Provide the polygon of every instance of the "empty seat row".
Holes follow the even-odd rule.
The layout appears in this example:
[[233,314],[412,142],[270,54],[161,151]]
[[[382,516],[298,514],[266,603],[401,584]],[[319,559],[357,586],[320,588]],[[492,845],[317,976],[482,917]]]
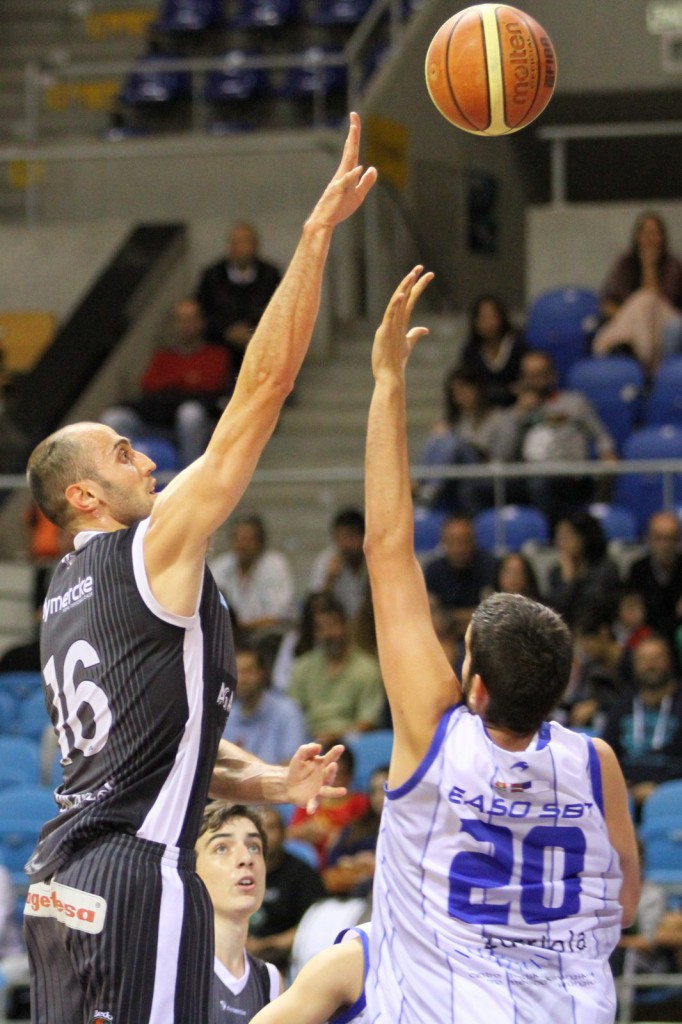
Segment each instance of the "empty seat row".
[[237,29],[257,27],[276,27],[301,19],[313,25],[354,24],[360,21],[370,7],[370,0],[306,0],[302,3],[298,0],[236,0],[235,4],[224,4],[219,0],[163,0],[158,17],[150,26],[153,31],[172,34],[198,33],[225,28]]

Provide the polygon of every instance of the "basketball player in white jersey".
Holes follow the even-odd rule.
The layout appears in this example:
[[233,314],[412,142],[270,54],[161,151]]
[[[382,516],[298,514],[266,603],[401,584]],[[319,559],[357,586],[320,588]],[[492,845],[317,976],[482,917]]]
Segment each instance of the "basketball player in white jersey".
[[215,800],[206,806],[196,846],[197,859],[196,870],[207,889],[213,907],[215,938],[214,978],[212,1011],[207,1024],[248,1024],[258,1011],[282,992],[282,977],[275,966],[249,954],[246,949],[250,917],[260,908],[264,897],[266,880],[267,837],[257,811],[247,806]]
[[370,575],[382,674],[390,703],[395,736],[376,860],[367,1001],[371,1024],[547,1023],[602,1024],[615,1020],[615,993],[607,958],[636,911],[639,890],[637,852],[622,773],[609,746],[544,721],[567,685],[573,644],[567,627],[553,611],[518,595],[496,594],[476,608],[467,635],[461,685],[449,664],[433,629],[423,574],[413,550],[413,516],[406,435],[406,367],[411,350],[426,329],[409,327],[413,305],[432,277],[417,266],[394,293],[374,340],[372,363],[375,385],[369,416],[366,457],[366,553]]
[[28,479],[34,498],[47,517],[75,535],[74,550],[57,566],[43,609],[41,652],[46,698],[62,751],[63,781],[56,794],[60,813],[44,827],[27,870],[31,882],[24,916],[32,976],[32,1016],[35,1024],[88,1024],[97,1020],[122,1024],[207,1024],[213,968],[213,922],[209,898],[194,869],[194,848],[207,794],[243,802],[291,801],[304,805],[333,779],[339,747],[323,758],[317,745],[301,747],[288,770],[264,765],[221,739],[237,679],[228,612],[204,560],[208,542],[242,497],[307,351],[318,311],[324,266],[335,227],[359,208],[377,174],[358,165],[361,122],[353,113],[340,165],[305,224],[290,265],[250,341],[233,395],[204,453],[156,496],[153,462],[107,426],[88,422],[66,426],[39,444],[29,459]]

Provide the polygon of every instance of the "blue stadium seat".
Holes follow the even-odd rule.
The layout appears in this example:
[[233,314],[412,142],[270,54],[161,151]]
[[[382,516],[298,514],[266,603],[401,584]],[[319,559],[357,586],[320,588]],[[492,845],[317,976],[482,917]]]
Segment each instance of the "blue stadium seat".
[[163,0],[160,10],[158,19],[153,22],[152,29],[161,32],[175,32],[196,33],[223,26],[225,22],[222,0]]
[[605,426],[611,434],[619,448],[638,423],[642,407],[642,397],[645,380],[643,369],[636,360],[624,357],[587,357],[580,359],[568,368],[566,375],[566,388],[581,391],[592,403]]
[[13,734],[16,730],[16,721],[18,717],[18,701],[15,700],[11,693],[0,691],[0,734]]
[[144,454],[154,462],[159,472],[167,471],[171,472],[178,470],[178,453],[174,443],[164,438],[151,435],[144,435],[132,439],[133,447]]
[[28,883],[23,867],[34,850],[40,830],[45,822],[56,816],[57,808],[52,791],[46,786],[26,784],[8,787],[0,792],[0,860],[9,869],[14,886],[24,886]]
[[26,784],[37,784],[39,780],[40,765],[39,748],[37,741],[28,737],[0,735],[0,789],[5,790],[9,785]]
[[442,526],[447,517],[446,511],[434,510],[422,507],[416,507],[414,511],[414,539],[415,551],[418,555],[432,552],[440,543]]
[[237,6],[233,15],[230,19],[230,27],[234,29],[267,28],[273,28],[285,25],[295,21],[298,16],[298,5],[297,0],[237,0]]
[[476,514],[473,519],[473,526],[477,544],[486,550],[497,553],[520,550],[523,544],[529,541],[547,542],[549,538],[549,525],[543,513],[533,507],[511,504],[498,509],[486,509]]
[[222,104],[244,100],[263,95],[268,91],[268,76],[267,69],[248,67],[249,58],[258,55],[244,50],[232,50],[223,55],[221,68],[207,72],[204,85],[204,100],[210,104]]
[[644,849],[644,872],[647,880],[664,885],[677,885],[682,883],[682,817],[680,810],[682,803],[682,779],[663,783],[656,788],[643,806],[642,821],[639,832]]
[[564,387],[568,370],[573,363],[589,354],[590,342],[598,323],[600,312],[598,294],[590,289],[579,287],[567,287],[549,290],[536,297],[529,306],[525,332],[528,343],[532,348],[544,350],[550,354],[555,364],[559,384]]
[[[614,489],[614,503],[627,507],[636,514],[639,534],[644,534],[648,520],[652,514],[665,506],[667,497],[662,473],[635,473],[617,476]],[[636,430],[625,440],[622,451],[622,458],[628,460],[661,460],[682,458],[682,426],[667,425],[658,427],[647,427]],[[671,492],[670,499],[673,505],[682,504],[682,474],[673,474],[669,487]]]
[[312,0],[307,11],[307,19],[311,24],[320,25],[331,25],[356,24],[361,21],[369,8],[372,0]]
[[320,869],[320,861],[318,853],[315,847],[307,841],[294,839],[285,839],[283,845],[283,849],[287,852],[301,860],[317,871]]
[[357,734],[348,737],[343,740],[354,756],[355,762],[352,788],[355,792],[367,793],[370,777],[374,770],[390,762],[393,743],[393,731],[389,729],[380,729]]
[[317,46],[310,46],[299,54],[299,63],[286,71],[279,91],[282,96],[292,99],[309,97],[317,93],[327,94],[345,89],[347,82],[347,73],[345,65],[328,65],[324,63],[326,58],[340,57],[343,51]]
[[165,55],[157,54],[140,58],[127,78],[118,97],[120,103],[132,107],[150,107],[168,105],[181,101],[191,99],[192,92],[191,81],[191,74],[187,71],[171,69],[167,67],[169,62],[178,59],[176,55]]
[[0,691],[9,694],[15,701],[20,702],[38,692],[42,692],[42,674],[38,671],[12,671],[8,672],[0,672]]
[[50,725],[51,721],[46,708],[44,696],[41,691],[22,701],[18,711],[16,730],[19,735],[37,741],[41,739],[46,727]]
[[651,426],[667,424],[673,424],[682,425],[682,355],[668,357],[662,362],[655,375],[652,386],[645,405],[643,421],[645,425]]
[[629,542],[637,542],[639,535],[636,515],[628,508],[608,503],[593,503],[588,506],[587,511],[598,520],[608,541],[619,540]]

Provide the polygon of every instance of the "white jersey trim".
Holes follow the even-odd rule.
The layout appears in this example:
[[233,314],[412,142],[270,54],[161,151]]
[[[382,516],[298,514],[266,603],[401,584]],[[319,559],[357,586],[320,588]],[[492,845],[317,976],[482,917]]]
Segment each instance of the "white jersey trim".
[[201,599],[201,587],[198,596],[196,609],[191,616],[183,616],[166,610],[154,596],[148,578],[144,558],[144,539],[150,524],[150,517],[139,523],[135,528],[132,547],[134,575],[140,595],[148,608],[159,619],[186,629],[191,628],[197,622],[199,604]]

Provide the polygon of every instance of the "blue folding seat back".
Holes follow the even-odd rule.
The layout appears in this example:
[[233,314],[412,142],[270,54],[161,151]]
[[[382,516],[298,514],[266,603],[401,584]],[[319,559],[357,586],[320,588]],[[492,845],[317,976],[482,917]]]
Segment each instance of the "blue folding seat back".
[[[671,474],[668,478],[668,491],[664,490],[663,473],[634,472],[617,476],[614,491],[614,503],[625,506],[633,511],[637,518],[639,533],[643,535],[650,516],[663,508],[667,503],[682,504],[682,474]],[[682,458],[682,426],[667,425],[658,427],[647,427],[636,430],[625,441],[622,451],[622,458],[628,460],[661,460]]]
[[379,729],[349,736],[345,740],[346,744],[354,756],[355,763],[352,787],[354,791],[366,793],[368,789],[370,777],[377,768],[387,765],[390,761],[393,743],[393,731],[389,729]]
[[127,78],[119,95],[120,102],[129,106],[157,106],[168,105],[178,101],[190,99],[192,94],[191,74],[187,71],[167,67],[169,61],[178,60],[177,56],[169,55],[152,55],[140,59]]
[[581,391],[592,403],[604,425],[611,434],[620,449],[623,443],[638,423],[642,409],[642,397],[645,381],[643,369],[636,360],[623,357],[585,357],[576,362],[568,369],[565,382],[568,389]]
[[552,357],[556,368],[558,380],[562,386],[565,382],[568,370],[573,363],[589,354],[590,341],[598,323],[600,312],[598,294],[590,289],[579,287],[565,287],[546,291],[534,299],[529,306],[525,331],[528,342],[532,348],[547,351]]
[[341,51],[314,46],[306,49],[299,54],[299,63],[285,72],[283,83],[280,89],[281,95],[294,99],[310,96],[316,93],[325,93],[332,92],[345,88],[347,83],[347,72],[344,64],[330,65],[324,64],[325,58],[341,57]]
[[236,10],[230,20],[230,26],[237,29],[260,28],[274,28],[294,22],[298,16],[298,5],[297,0],[238,0]]
[[222,0],[163,0],[158,19],[154,22],[152,27],[157,31],[166,32],[203,32],[209,29],[222,26],[225,22],[225,18]]
[[656,373],[646,404],[644,414],[644,424],[650,426],[668,424],[682,425],[682,355],[670,357],[662,362]]
[[506,505],[499,509],[486,509],[476,514],[473,519],[473,526],[477,544],[490,552],[517,551],[528,541],[546,542],[549,538],[549,524],[543,513],[532,507],[520,505]]
[[44,697],[41,691],[22,702],[20,706],[17,721],[17,732],[22,736],[38,741],[42,738],[46,728],[52,724],[47,711]]
[[371,0],[314,0],[308,10],[308,20],[311,24],[326,25],[356,24],[360,22],[369,9]]
[[0,672],[0,692],[9,693],[16,701],[21,701],[42,690],[42,674],[38,671],[11,671],[9,672]]
[[440,544],[442,526],[448,515],[443,511],[433,510],[421,507],[416,507],[414,513],[414,542],[416,554],[424,554],[432,551]]
[[161,437],[150,435],[145,435],[133,438],[134,448],[144,454],[154,462],[158,472],[178,470],[178,452],[173,442]]
[[12,693],[0,691],[0,735],[10,734],[16,731],[16,725],[18,717],[19,702],[13,698]]
[[30,785],[37,784],[39,780],[40,765],[39,746],[37,740],[23,736],[13,736],[1,735],[0,740],[0,781],[4,790],[11,782]]
[[207,103],[218,104],[247,99],[265,94],[268,90],[268,75],[266,69],[249,67],[249,58],[257,55],[243,50],[233,50],[224,55],[221,68],[207,72],[204,87],[204,98]]
[[639,536],[637,518],[630,509],[609,503],[593,503],[588,506],[588,512],[598,520],[608,540],[619,540],[629,542],[636,542]]
[[319,855],[315,847],[312,843],[303,840],[291,839],[285,839],[283,845],[283,849],[287,852],[301,860],[317,871],[320,867],[320,860]]

